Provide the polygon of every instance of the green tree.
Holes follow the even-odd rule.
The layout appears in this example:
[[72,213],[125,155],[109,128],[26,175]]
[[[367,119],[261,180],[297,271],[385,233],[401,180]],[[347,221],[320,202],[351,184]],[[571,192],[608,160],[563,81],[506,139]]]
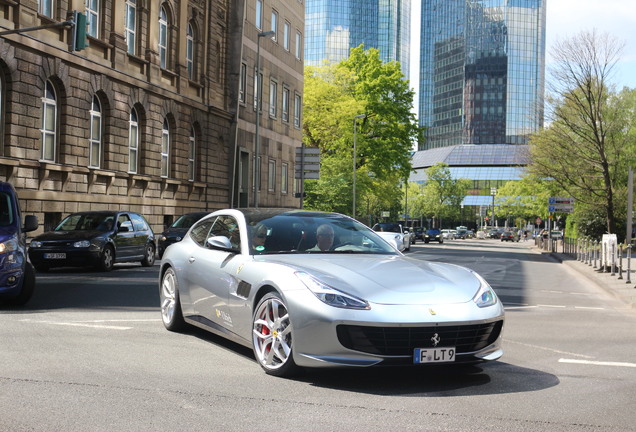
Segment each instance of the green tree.
[[410,160],[412,143],[420,139],[421,131],[411,110],[414,95],[396,62],[382,63],[377,49],[366,50],[361,46],[352,50],[349,58],[339,63],[305,68],[304,113],[304,145],[321,148],[321,179],[304,181],[306,193],[304,204],[306,208],[351,213],[353,197],[353,164],[354,120],[356,131],[356,214],[365,214],[399,202],[399,184],[410,174],[411,168]]
[[604,215],[606,232],[616,233],[619,208],[623,205],[619,197],[623,196],[627,167],[634,159],[633,128],[635,119],[634,114],[632,91],[616,92],[610,81],[614,68],[622,50],[622,45],[607,35],[600,35],[592,31],[582,33],[570,39],[558,43],[554,51],[555,65],[551,70],[552,77],[550,88],[553,96],[548,99],[552,106],[552,120],[548,127],[532,136],[530,144],[532,162],[529,167],[530,172],[541,178],[550,178],[568,195],[575,198],[577,214],[596,213],[601,208]]

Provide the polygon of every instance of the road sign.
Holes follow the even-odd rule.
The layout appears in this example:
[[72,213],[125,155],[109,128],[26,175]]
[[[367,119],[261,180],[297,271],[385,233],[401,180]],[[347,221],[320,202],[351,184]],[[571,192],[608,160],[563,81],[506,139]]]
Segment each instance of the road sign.
[[574,198],[570,197],[549,197],[548,202],[549,205],[557,205],[561,204],[566,205],[574,205]]
[[554,205],[549,205],[548,208],[549,213],[556,213],[554,212],[563,213],[573,213],[574,209],[574,205],[560,204],[556,204]]
[[295,176],[296,179],[320,179],[320,149],[313,147],[303,147],[296,147]]

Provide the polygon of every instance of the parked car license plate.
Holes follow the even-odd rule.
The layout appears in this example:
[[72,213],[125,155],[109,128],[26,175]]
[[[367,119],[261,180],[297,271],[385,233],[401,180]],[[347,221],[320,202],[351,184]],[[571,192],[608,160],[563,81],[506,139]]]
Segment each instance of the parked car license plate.
[[414,354],[414,363],[418,364],[425,363],[432,363],[455,362],[455,357],[456,351],[455,347],[441,347],[439,348],[416,348]]
[[45,253],[44,256],[45,259],[66,259],[66,254],[64,253]]

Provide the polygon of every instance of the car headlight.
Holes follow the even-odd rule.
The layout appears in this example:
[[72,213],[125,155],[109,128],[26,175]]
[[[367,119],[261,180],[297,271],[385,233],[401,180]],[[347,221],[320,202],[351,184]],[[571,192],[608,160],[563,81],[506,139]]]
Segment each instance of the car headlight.
[[9,239],[4,242],[0,243],[0,253],[8,253],[14,251],[18,249],[18,243],[17,238],[18,237],[14,236],[13,237]]
[[335,289],[304,272],[298,272],[294,273],[312,293],[320,300],[326,304],[335,307],[353,309],[370,309],[369,304],[363,300]]
[[480,286],[478,291],[473,299],[477,306],[481,308],[490,306],[495,305],[498,301],[497,297],[494,291],[490,285],[478,274],[473,272],[473,273],[477,278],[480,282]]
[[35,241],[31,241],[29,247],[32,248],[40,248],[42,247],[42,243],[41,241],[37,241],[33,240]]
[[85,248],[90,247],[91,244],[89,240],[81,240],[74,243],[73,242],[73,247],[78,248]]

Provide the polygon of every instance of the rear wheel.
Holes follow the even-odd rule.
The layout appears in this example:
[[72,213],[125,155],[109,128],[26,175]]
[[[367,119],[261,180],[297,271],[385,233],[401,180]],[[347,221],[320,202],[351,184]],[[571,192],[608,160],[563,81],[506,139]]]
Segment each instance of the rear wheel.
[[281,297],[277,293],[273,292],[265,295],[258,304],[253,317],[253,348],[256,359],[267,374],[282,377],[290,376],[298,372],[298,368],[293,359],[293,330],[287,308]]
[[141,262],[142,266],[146,267],[150,267],[154,265],[155,257],[155,249],[154,244],[151,243],[147,244],[145,249],[144,258]]
[[174,269],[168,268],[163,275],[160,290],[160,301],[162,320],[165,327],[168,330],[177,332],[183,330],[187,325],[183,317],[180,301],[178,283]]

